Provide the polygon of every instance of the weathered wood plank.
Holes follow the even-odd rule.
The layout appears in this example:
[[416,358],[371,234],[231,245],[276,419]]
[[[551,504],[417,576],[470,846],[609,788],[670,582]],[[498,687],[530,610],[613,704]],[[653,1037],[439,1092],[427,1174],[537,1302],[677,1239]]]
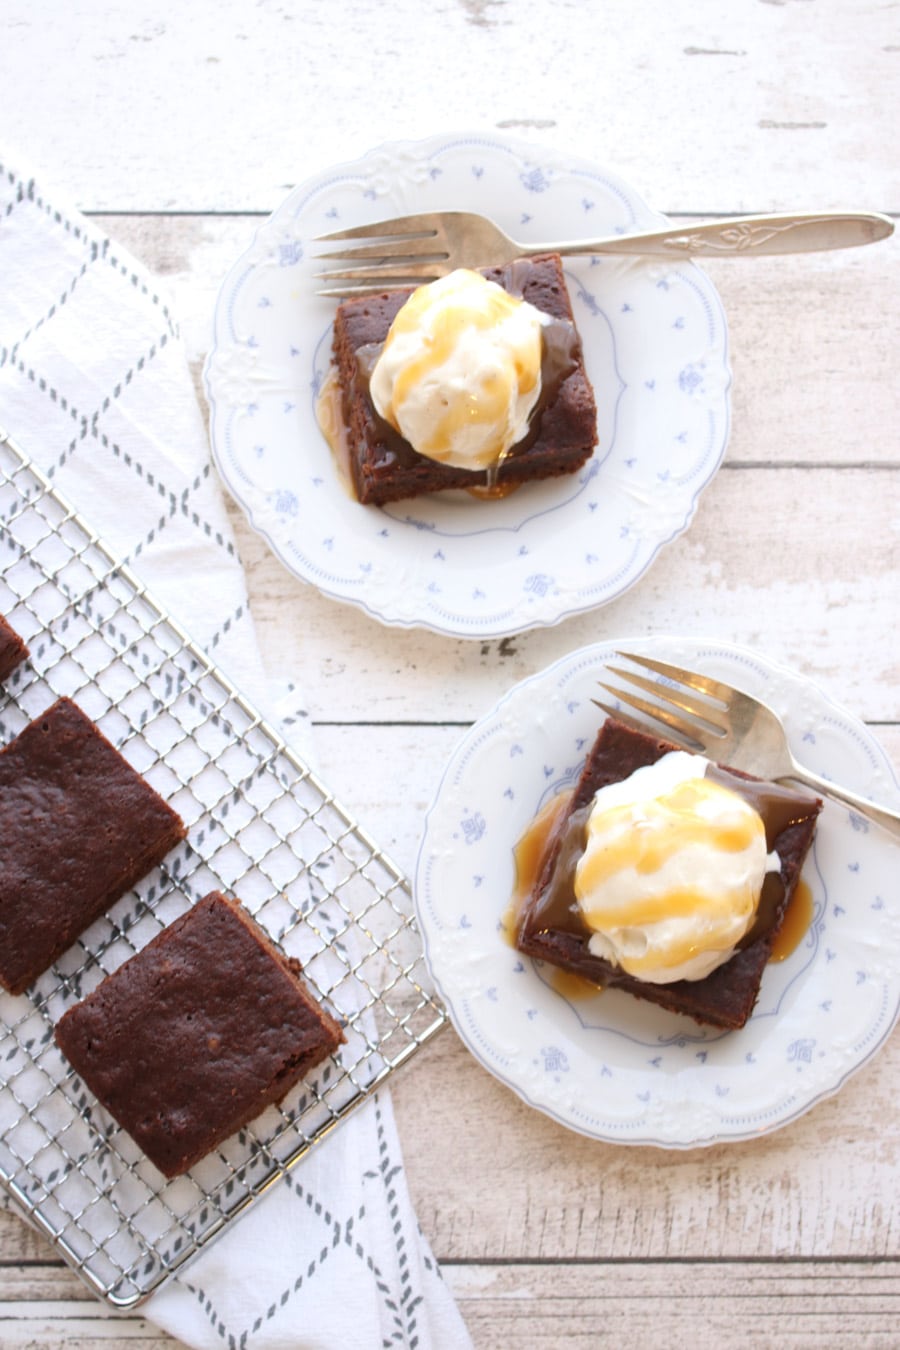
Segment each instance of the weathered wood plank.
[[478,1065],[452,1033],[445,1033],[396,1079],[393,1092],[411,1191],[419,1219],[442,1261],[521,1261],[563,1256],[586,1260],[735,1258],[818,1256],[883,1259],[900,1251],[900,1202],[895,1181],[900,1155],[900,1137],[889,1127],[900,1069],[900,1036],[895,1032],[876,1058],[846,1083],[841,1091],[787,1127],[757,1140],[684,1151],[610,1145],[577,1136],[528,1106]]
[[183,1343],[162,1333],[143,1318],[118,1317],[107,1319],[79,1304],[36,1303],[38,1304],[0,1302],[0,1335],[5,1350],[58,1350],[62,1345],[68,1350],[108,1350],[123,1345],[129,1350],[174,1350]]
[[[5,134],[36,162],[53,166],[58,181],[83,207],[241,209],[275,205],[287,187],[311,173],[390,139],[419,137],[439,129],[493,131],[499,128],[618,167],[656,204],[671,210],[764,209],[863,203],[883,208],[899,205],[898,165],[892,150],[899,47],[892,9],[873,0],[729,6],[711,0],[661,7],[652,0],[607,0],[602,9],[571,3],[558,14],[540,0],[501,4],[472,0],[437,6],[399,0],[386,9],[363,0],[342,0],[340,5],[255,6],[250,21],[243,0],[208,0],[165,10],[148,0],[104,11],[90,0],[72,0],[61,22],[55,0],[8,0],[3,12],[10,40],[0,46],[0,83],[5,93]],[[439,54],[439,109],[435,102],[435,55]]]
[[[456,1298],[478,1350],[506,1350],[511,1345],[527,1346],[529,1350],[559,1350],[563,1328],[566,1347],[589,1350],[608,1341],[643,1349],[661,1344],[661,1308],[665,1308],[665,1345],[673,1350],[704,1350],[728,1340],[750,1350],[775,1346],[798,1350],[845,1350],[848,1345],[864,1345],[871,1350],[894,1350],[900,1309],[900,1264],[895,1261],[860,1263],[836,1261],[710,1262],[571,1262],[566,1260],[504,1267],[490,1264],[445,1265],[444,1275]],[[104,1350],[111,1345],[127,1345],[130,1350],[165,1350],[180,1344],[139,1317],[120,1317],[78,1298],[35,1300],[14,1295],[0,1302],[0,1337],[9,1350],[53,1350],[64,1343],[68,1350]]]
[[[182,1343],[164,1333],[139,1314],[121,1314],[109,1308],[92,1294],[70,1270],[52,1259],[49,1247],[42,1243],[43,1261],[7,1265],[4,1259],[9,1216],[4,1215],[0,1221],[0,1343],[5,1350],[20,1347],[37,1350],[63,1345],[81,1350],[123,1345],[131,1350],[173,1350]],[[25,1227],[17,1220],[17,1228],[9,1232],[21,1231]]]
[[[351,606],[340,605],[290,577],[262,540],[251,533],[236,510],[232,514],[249,580],[253,612],[262,632],[264,662],[273,681],[287,677],[306,690],[315,721],[359,721],[383,721],[435,720],[435,680],[439,681],[441,719],[468,721],[488,710],[512,683],[545,667],[563,653],[598,640],[653,633],[715,635],[751,648],[814,679],[836,700],[867,721],[900,721],[900,665],[895,634],[898,586],[896,522],[900,500],[900,475],[851,470],[723,469],[704,494],[690,531],[665,549],[639,583],[614,603],[551,627],[496,641],[472,642],[382,626]],[[413,680],[400,672],[417,671]]]
[[445,1273],[479,1350],[504,1350],[515,1344],[531,1350],[592,1350],[599,1345],[625,1345],[640,1350],[702,1350],[727,1343],[751,1350],[845,1350],[849,1346],[865,1346],[869,1350],[895,1350],[900,1322],[900,1269],[897,1262],[861,1266],[837,1262],[799,1263],[676,1264],[613,1262],[606,1264],[557,1264],[542,1266],[447,1266]]

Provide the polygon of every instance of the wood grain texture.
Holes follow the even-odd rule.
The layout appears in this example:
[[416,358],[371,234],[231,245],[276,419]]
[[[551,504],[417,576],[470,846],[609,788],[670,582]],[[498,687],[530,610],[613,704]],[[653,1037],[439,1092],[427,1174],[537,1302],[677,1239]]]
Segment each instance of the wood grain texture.
[[273,208],[289,185],[383,142],[456,129],[505,132],[569,150],[618,170],[662,209],[710,212],[866,205],[885,210],[900,207],[900,169],[892,149],[900,48],[893,9],[875,0],[813,0],[659,3],[655,0],[608,0],[600,7],[573,0],[453,0],[440,6],[397,0],[388,9],[365,0],[294,3],[198,0],[190,6],[135,0],[102,8],[92,0],[71,0],[60,23],[57,0],[6,0],[3,17],[10,40],[0,46],[0,85],[5,91],[5,134],[36,163],[57,165],[61,185],[82,208],[226,210]]
[[[3,140],[153,271],[174,302],[198,396],[217,290],[263,217],[304,177],[384,141],[460,129],[506,132],[609,165],[658,208],[689,222],[709,214],[825,206],[900,211],[900,169],[894,135],[900,112],[900,41],[895,8],[878,0],[605,1],[449,0],[445,5],[247,1],[69,0],[9,0],[0,15]],[[575,648],[599,639],[666,631],[740,642],[807,675],[869,724],[900,771],[900,458],[896,320],[900,243],[838,254],[707,264],[728,313],[733,429],[723,468],[701,500],[693,523],[627,595],[599,611],[505,640],[469,642],[386,628],[291,577],[234,506],[230,507],[267,674],[299,686],[321,776],[407,874],[414,869],[423,815],[456,739],[513,684]],[[606,1343],[694,1350],[716,1346],[894,1350],[900,1340],[900,1129],[896,1122],[900,1032],[835,1095],[789,1126],[753,1142],[677,1152],[599,1144],[561,1129],[486,1073],[449,1029],[396,1078],[393,1095],[413,1203],[480,1350],[587,1350]],[[12,1215],[0,1213],[0,1346],[41,1350],[160,1350],[177,1344],[139,1316],[120,1317],[99,1305],[44,1241]]]
[[[728,1341],[751,1350],[817,1350],[821,1347],[865,1346],[869,1350],[894,1350],[900,1307],[900,1261],[865,1264],[843,1261],[689,1261],[683,1262],[614,1260],[605,1262],[445,1263],[444,1276],[456,1298],[478,1350],[507,1350],[512,1344],[532,1350],[561,1350],[560,1327],[565,1326],[565,1346],[585,1350],[609,1343],[625,1343],[637,1350],[656,1350],[660,1342],[660,1308],[665,1307],[665,1346],[681,1350]],[[48,1270],[42,1277],[25,1270],[5,1271],[9,1294],[0,1304],[0,1335],[5,1350],[106,1350],[119,1345],[131,1350],[167,1350],[180,1344],[139,1317],[105,1314],[84,1297],[67,1272]]]
[[[447,1277],[480,1350],[503,1350],[517,1344],[532,1350],[592,1350],[598,1346],[624,1344],[639,1350],[696,1350],[697,1346],[732,1345],[750,1350],[818,1350],[821,1346],[865,1347],[869,1350],[895,1350],[900,1304],[900,1268],[895,1261],[865,1269],[849,1263],[696,1263],[616,1262],[604,1265],[560,1264],[549,1267],[447,1267]],[[560,1340],[560,1324],[566,1325],[565,1342]]]
[[897,1256],[900,1245],[900,1201],[895,1183],[900,1156],[900,1142],[884,1122],[900,1067],[900,1043],[896,1036],[840,1092],[789,1126],[758,1140],[680,1151],[610,1145],[577,1136],[530,1108],[479,1066],[452,1033],[446,1033],[415,1066],[399,1075],[393,1093],[411,1191],[420,1221],[443,1260],[515,1262],[562,1259],[602,1261],[629,1259],[699,1260],[711,1255],[732,1260],[822,1256],[878,1260]]
[[[314,721],[433,721],[434,687],[428,679],[401,679],[403,669],[428,669],[440,653],[442,721],[468,721],[487,711],[511,684],[551,663],[559,654],[602,639],[664,633],[717,637],[751,647],[825,685],[833,697],[865,720],[894,722],[900,715],[900,663],[892,636],[898,583],[897,555],[891,547],[897,519],[900,474],[887,479],[861,471],[821,470],[814,479],[802,470],[722,470],[703,497],[690,532],[665,549],[654,566],[629,593],[598,611],[502,640],[474,642],[381,627],[357,609],[332,602],[285,575],[279,561],[235,519],[240,551],[251,581],[253,614],[265,633],[264,658],[272,676],[316,666],[315,688],[306,681]],[[342,628],[340,644],[334,642],[335,608]],[[747,519],[750,529],[734,531],[735,519]],[[797,543],[803,517],[812,523]],[[866,653],[850,650],[861,639]]]

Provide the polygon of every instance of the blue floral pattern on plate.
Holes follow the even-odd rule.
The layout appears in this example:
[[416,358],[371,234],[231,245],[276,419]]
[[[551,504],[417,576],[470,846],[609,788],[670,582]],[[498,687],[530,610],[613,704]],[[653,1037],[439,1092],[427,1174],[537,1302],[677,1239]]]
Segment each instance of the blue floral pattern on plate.
[[884,1043],[900,1012],[900,895],[896,884],[900,847],[890,836],[834,802],[826,802],[804,875],[812,891],[815,912],[807,934],[788,960],[768,966],[752,1019],[739,1033],[724,1033],[672,1015],[613,990],[574,997],[549,968],[521,957],[505,939],[503,919],[514,885],[513,847],[543,803],[575,780],[603,715],[591,701],[617,649],[635,650],[707,672],[762,696],[781,714],[800,757],[820,773],[887,803],[900,801],[897,781],[881,748],[862,724],[835,705],[812,683],[739,648],[694,639],[627,638],[578,650],[516,687],[465,735],[448,763],[427,818],[416,867],[414,896],[429,965],[460,1036],[483,1065],[533,1105],[574,1130],[604,1140],[683,1148],[753,1137],[787,1124],[836,1090]]
[[604,169],[549,150],[504,139],[462,134],[382,147],[353,163],[331,169],[297,187],[262,227],[224,282],[216,304],[214,341],[205,367],[213,457],[232,494],[289,569],[335,599],[355,604],[383,622],[472,638],[501,637],[609,603],[637,581],[664,545],[688,527],[701,492],[721,463],[728,437],[730,379],[725,318],[717,293],[704,273],[692,262],[588,257],[566,260],[566,272],[587,366],[597,394],[599,443],[593,458],[579,475],[526,486],[503,500],[483,502],[459,492],[400,502],[382,509],[361,507],[342,486],[315,418],[315,398],[328,369],[334,304],[317,296],[315,237],[340,226],[407,212],[454,207],[488,214],[526,241],[632,231],[665,224],[628,185]]

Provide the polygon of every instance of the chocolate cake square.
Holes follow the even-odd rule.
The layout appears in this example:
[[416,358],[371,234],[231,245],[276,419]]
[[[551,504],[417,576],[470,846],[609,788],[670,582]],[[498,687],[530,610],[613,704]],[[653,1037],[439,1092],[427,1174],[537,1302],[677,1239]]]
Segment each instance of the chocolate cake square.
[[625,779],[637,769],[683,747],[635,730],[611,718],[603,723],[560,822],[555,828],[534,887],[525,899],[518,916],[515,944],[520,951],[580,976],[600,986],[620,988],[673,1012],[686,1014],[698,1022],[733,1030],[747,1023],[757,999],[764,970],[814,836],[821,801],[773,783],[765,783],[731,767],[717,766],[716,779],[748,799],[763,818],[768,851],[777,850],[782,868],[766,875],[756,921],[733,957],[704,978],[660,984],[643,981],[595,955],[589,950],[590,931],[581,916],[573,885],[574,866],[582,850],[589,808],[598,789]]
[[0,754],[0,982],[11,993],[20,993],[66,949],[88,925],[155,866],[186,833],[181,819],[124,759],[87,716],[66,697],[28,725]]
[[0,681],[5,680],[21,662],[25,660],[29,654],[26,644],[2,615],[0,615]]
[[[384,342],[394,318],[411,293],[409,289],[344,300],[338,307],[334,327],[333,353],[342,399],[341,413],[348,441],[349,470],[357,499],[364,504],[379,504],[451,488],[484,488],[488,483],[487,470],[475,471],[441,464],[420,454],[377,413],[369,394],[368,377],[378,349]],[[590,457],[597,440],[596,404],[586,372],[559,255],[550,254],[482,271],[485,276],[551,317],[550,330],[567,343],[564,368],[557,349],[555,375],[547,371],[548,338],[545,334],[543,382],[547,397],[540,400],[527,436],[511,450],[499,468],[497,487],[499,493],[527,481],[576,472]]]
[[90,1090],[167,1178],[183,1173],[271,1103],[282,1099],[299,1079],[336,1050],[345,1037],[339,1024],[309,993],[299,976],[299,963],[284,956],[240,904],[212,891],[64,1015],[56,1029],[56,1042]]

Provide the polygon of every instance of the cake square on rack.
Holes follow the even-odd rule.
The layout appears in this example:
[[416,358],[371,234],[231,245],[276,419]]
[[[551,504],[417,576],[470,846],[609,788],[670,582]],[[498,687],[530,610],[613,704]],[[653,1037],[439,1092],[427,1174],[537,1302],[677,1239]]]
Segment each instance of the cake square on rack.
[[75,703],[64,697],[26,727],[0,754],[0,982],[10,993],[20,993],[57,959],[99,915],[154,868],[186,833],[182,820],[131,766]]
[[312,997],[299,976],[299,962],[283,955],[241,904],[215,891],[207,895],[65,1014],[57,1028],[56,1041],[84,1082],[157,1167],[168,1177],[180,1175],[270,1104],[281,1100],[298,1080],[338,1048],[345,1038],[339,1023]]

